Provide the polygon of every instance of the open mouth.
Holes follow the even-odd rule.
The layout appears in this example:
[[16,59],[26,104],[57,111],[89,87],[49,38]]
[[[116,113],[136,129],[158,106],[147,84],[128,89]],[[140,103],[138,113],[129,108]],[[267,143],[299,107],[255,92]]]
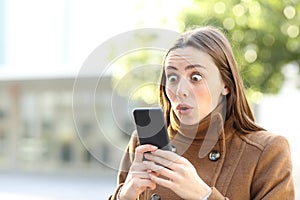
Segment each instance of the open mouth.
[[184,111],[190,109],[187,107],[179,107],[181,108],[179,109]]
[[179,104],[176,108],[179,113],[182,114],[188,114],[192,108],[192,107],[189,106],[185,104]]

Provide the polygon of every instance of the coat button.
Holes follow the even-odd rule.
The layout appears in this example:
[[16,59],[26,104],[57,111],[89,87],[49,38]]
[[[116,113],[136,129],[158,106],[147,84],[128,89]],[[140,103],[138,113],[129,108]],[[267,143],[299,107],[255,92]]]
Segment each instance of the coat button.
[[160,200],[161,198],[159,194],[154,193],[153,195],[152,193],[150,200]]
[[217,161],[221,156],[220,152],[218,151],[211,151],[209,154],[209,159],[212,161]]
[[175,153],[176,153],[176,147],[174,145],[170,145],[171,147],[171,151]]

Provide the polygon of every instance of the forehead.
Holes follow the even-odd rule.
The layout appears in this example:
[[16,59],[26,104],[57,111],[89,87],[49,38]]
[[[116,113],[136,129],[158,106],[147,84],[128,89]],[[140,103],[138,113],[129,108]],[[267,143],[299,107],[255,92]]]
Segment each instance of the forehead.
[[207,67],[215,65],[210,55],[209,55],[205,52],[197,49],[193,47],[183,47],[185,48],[180,48],[170,51],[166,58],[165,63],[166,66],[172,66],[177,67],[191,65],[199,64],[203,66],[207,66]]

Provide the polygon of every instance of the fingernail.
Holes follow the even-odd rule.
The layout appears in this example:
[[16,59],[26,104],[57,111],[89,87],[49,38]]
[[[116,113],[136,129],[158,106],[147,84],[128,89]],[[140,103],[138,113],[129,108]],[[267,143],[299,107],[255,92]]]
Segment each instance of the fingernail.
[[154,150],[158,149],[158,147],[156,146],[152,146]]
[[149,161],[143,161],[143,164],[149,164]]

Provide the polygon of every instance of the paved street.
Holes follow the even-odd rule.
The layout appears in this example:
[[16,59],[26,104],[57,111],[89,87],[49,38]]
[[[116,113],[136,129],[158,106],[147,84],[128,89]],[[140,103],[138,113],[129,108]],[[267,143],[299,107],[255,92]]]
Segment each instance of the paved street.
[[81,175],[81,176],[54,174],[41,174],[8,173],[0,172],[0,200],[53,200],[103,200],[107,199],[112,192],[115,188],[115,177],[110,176],[104,177],[98,175],[94,176],[90,175],[86,176]]
[[[23,173],[5,173],[0,171],[0,200],[107,200],[109,195],[114,191],[116,184],[116,175],[105,176],[95,175],[81,175],[51,174]],[[296,189],[296,199],[299,199],[300,174],[298,168],[295,168],[295,175],[294,177]]]

